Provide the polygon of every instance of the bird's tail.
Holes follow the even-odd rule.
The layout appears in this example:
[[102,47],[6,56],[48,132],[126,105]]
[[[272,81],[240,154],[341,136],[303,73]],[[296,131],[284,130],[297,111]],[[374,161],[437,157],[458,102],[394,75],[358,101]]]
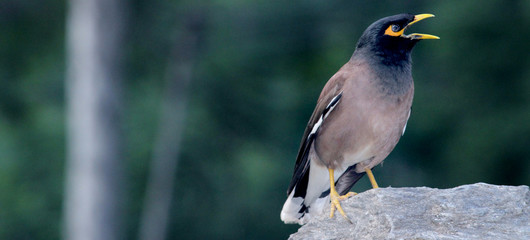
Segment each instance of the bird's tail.
[[[329,202],[329,178],[326,174],[327,170],[325,167],[321,169],[317,166],[311,166],[310,171],[305,172],[304,175],[289,194],[281,212],[281,220],[286,223],[297,223],[302,225],[309,221],[312,214],[321,214],[324,208]],[[345,171],[337,171],[338,180],[336,177],[335,185],[336,189],[340,195],[348,194],[347,193],[357,181],[365,175],[365,173],[357,173],[355,170],[355,165],[348,167]],[[314,181],[309,181],[309,176],[311,171],[313,172],[311,180]]]
[[286,223],[295,223],[302,224],[301,218],[302,219],[307,209],[307,208],[304,203],[304,198],[298,197],[294,197],[294,194],[296,189],[294,189],[290,194],[287,199],[283,206],[281,213],[281,220]]
[[329,201],[329,179],[327,167],[318,166],[311,161],[307,171],[303,172],[299,180],[289,194],[281,213],[281,219],[286,223],[293,223],[304,224],[311,218],[310,214],[317,214],[321,213],[324,207]]

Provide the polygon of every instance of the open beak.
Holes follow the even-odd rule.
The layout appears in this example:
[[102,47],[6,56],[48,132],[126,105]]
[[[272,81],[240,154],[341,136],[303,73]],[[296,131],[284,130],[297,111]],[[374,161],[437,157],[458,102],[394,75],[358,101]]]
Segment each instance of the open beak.
[[[428,34],[417,33],[413,33],[408,35],[403,35],[403,37],[413,39],[441,39],[437,36]],[[415,23],[427,18],[434,17],[436,16],[432,14],[417,14],[419,15],[415,15],[414,20],[407,25],[406,28],[414,24]]]

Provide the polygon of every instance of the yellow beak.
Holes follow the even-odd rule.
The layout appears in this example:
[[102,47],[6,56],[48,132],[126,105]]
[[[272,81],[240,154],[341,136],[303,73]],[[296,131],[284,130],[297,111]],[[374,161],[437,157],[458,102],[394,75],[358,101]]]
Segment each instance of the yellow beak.
[[[414,39],[441,39],[437,36],[428,34],[415,33],[411,33],[413,34],[405,35],[403,36],[409,38]],[[419,15],[415,15],[414,20],[407,25],[407,28],[415,23],[427,18],[434,17],[436,16],[432,14],[417,14]]]

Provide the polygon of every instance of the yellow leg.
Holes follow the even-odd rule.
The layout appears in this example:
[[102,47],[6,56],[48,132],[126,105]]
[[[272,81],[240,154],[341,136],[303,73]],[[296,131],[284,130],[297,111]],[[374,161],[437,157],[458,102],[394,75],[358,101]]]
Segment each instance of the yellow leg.
[[374,189],[379,188],[377,183],[371,170],[372,169],[365,168],[365,170],[372,185],[372,186]]
[[331,219],[334,215],[334,210],[338,210],[341,214],[348,222],[352,223],[343,210],[340,204],[340,201],[348,198],[351,196],[355,195],[357,193],[351,192],[342,196],[339,195],[335,188],[334,179],[334,170],[332,169],[328,169],[329,173],[330,181],[330,196],[331,206],[330,217]]

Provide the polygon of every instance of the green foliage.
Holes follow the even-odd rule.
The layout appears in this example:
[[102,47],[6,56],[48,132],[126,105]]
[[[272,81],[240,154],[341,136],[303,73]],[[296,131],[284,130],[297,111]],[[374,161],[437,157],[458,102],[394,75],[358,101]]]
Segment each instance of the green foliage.
[[[376,167],[375,174],[381,186],[414,186],[447,187],[476,182],[517,185],[530,184],[530,54],[530,4],[526,1],[410,1],[403,3],[392,1],[241,1],[227,0],[208,3],[187,1],[131,1],[125,60],[125,103],[123,126],[126,138],[127,194],[126,208],[127,240],[136,237],[149,163],[158,122],[161,97],[170,50],[181,32],[183,19],[191,9],[203,9],[207,22],[192,81],[189,110],[181,156],[178,168],[170,229],[170,239],[281,239],[296,231],[297,226],[283,224],[279,218],[300,138],[320,91],[326,80],[348,60],[362,31],[372,22],[382,17],[402,12],[433,13],[436,17],[415,26],[407,32],[424,32],[440,36],[441,40],[420,42],[413,53],[416,96],[406,134],[382,167]],[[0,124],[0,239],[58,239],[61,235],[61,225],[65,140],[64,94],[63,89],[65,65],[64,55],[65,1],[51,0],[38,2],[9,0],[0,3]],[[367,181],[363,180],[353,190],[362,191],[368,189]]]

